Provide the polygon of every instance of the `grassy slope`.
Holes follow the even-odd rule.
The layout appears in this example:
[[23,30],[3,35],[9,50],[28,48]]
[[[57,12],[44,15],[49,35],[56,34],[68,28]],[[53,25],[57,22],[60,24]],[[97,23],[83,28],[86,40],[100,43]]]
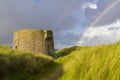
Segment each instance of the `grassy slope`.
[[39,80],[44,77],[45,77],[50,73],[53,71],[54,71],[54,69],[57,65],[58,64],[54,62],[52,58],[44,55],[35,55],[31,53],[20,52],[18,51],[14,51],[11,49],[5,46],[0,46],[0,80]]
[[[0,47],[0,80],[59,80],[57,79],[62,80],[120,80],[120,42],[119,42],[115,44],[105,45],[104,45],[89,47],[82,47],[74,46],[76,47],[67,48],[60,50],[57,51],[58,54],[62,54],[62,57],[59,58],[55,60],[47,56],[41,55],[34,55],[30,53],[26,53],[22,52],[14,51],[9,48],[5,47]],[[61,74],[62,72],[62,76]]]
[[57,63],[61,63],[63,65],[63,69],[64,71],[62,75],[59,79],[60,80],[120,80],[120,42],[119,42],[115,44],[105,45],[107,46],[103,45],[91,47],[75,47],[67,48],[60,50],[57,51],[57,53],[61,53],[65,55],[66,54],[70,53],[70,54],[57,59],[56,61]]

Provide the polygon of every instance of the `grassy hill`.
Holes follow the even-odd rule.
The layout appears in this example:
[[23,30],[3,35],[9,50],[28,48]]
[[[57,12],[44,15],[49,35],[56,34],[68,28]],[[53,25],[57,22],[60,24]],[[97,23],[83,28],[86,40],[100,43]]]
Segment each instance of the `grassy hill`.
[[62,49],[57,51],[57,53],[59,53],[60,55],[60,53],[64,54],[64,56],[56,60],[57,63],[61,63],[63,66],[63,71],[64,71],[62,75],[59,79],[60,80],[120,80],[120,42],[117,43],[108,45],[102,45],[90,47],[80,47],[76,46],[69,48]]
[[0,80],[39,80],[45,77],[53,71],[54,71],[54,70],[58,64],[54,62],[52,58],[44,55],[38,55],[37,53],[37,55],[30,53],[21,52],[13,50],[8,47],[4,46],[0,46]]
[[43,55],[36,55],[31,53],[27,53],[23,52],[15,51],[9,48],[4,46],[0,47],[0,80],[120,80],[120,42],[117,42],[117,43],[106,45],[102,45],[90,47],[85,47],[75,46],[70,48],[66,48],[59,50],[55,51],[58,53],[56,54],[62,54],[60,55],[62,56],[57,59],[53,59],[50,57]]

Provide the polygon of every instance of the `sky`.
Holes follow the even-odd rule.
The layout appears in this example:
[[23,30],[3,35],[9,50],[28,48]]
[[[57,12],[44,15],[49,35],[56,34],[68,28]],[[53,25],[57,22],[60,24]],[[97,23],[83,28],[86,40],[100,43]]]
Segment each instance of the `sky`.
[[61,48],[73,46],[77,45],[82,46],[89,46],[101,44],[106,44],[115,42],[120,40],[120,0],[0,0],[0,44],[5,44],[12,45],[13,36],[13,32],[17,30],[24,29],[45,29],[52,30],[54,33],[54,38],[55,48]]

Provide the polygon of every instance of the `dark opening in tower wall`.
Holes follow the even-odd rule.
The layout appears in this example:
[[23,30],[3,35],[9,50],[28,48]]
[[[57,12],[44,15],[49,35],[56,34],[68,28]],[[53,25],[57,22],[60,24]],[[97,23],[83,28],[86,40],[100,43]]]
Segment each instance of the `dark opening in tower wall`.
[[49,50],[49,46],[48,44],[48,48]]
[[17,49],[17,45],[16,44],[15,49]]

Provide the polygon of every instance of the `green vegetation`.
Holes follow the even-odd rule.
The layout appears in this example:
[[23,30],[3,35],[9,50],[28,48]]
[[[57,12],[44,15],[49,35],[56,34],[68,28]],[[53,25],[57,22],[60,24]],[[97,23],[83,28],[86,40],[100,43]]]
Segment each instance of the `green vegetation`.
[[[61,63],[63,66],[63,71],[64,71],[62,75],[59,79],[60,80],[120,80],[120,42],[119,42],[115,44],[106,45],[102,45],[90,47],[80,47],[74,46],[76,47],[67,48],[60,50],[57,51],[57,53],[62,53],[67,56],[64,56],[62,57],[57,59],[56,61],[57,63]],[[69,52],[69,55],[66,55],[66,53],[68,54]]]
[[107,45],[102,45],[90,47],[84,47],[76,46],[55,51],[58,54],[62,56],[57,59],[55,59],[55,60],[50,57],[43,55],[36,55],[31,53],[27,53],[23,52],[15,51],[9,48],[4,46],[0,47],[0,80],[120,80],[120,42],[118,42],[113,44]]
[[1,46],[0,49],[0,80],[40,80],[40,78],[46,77],[48,74],[52,72],[57,64],[57,63],[54,62],[52,58],[44,55],[36,55],[31,53],[27,53],[23,52],[15,51],[5,46]]

